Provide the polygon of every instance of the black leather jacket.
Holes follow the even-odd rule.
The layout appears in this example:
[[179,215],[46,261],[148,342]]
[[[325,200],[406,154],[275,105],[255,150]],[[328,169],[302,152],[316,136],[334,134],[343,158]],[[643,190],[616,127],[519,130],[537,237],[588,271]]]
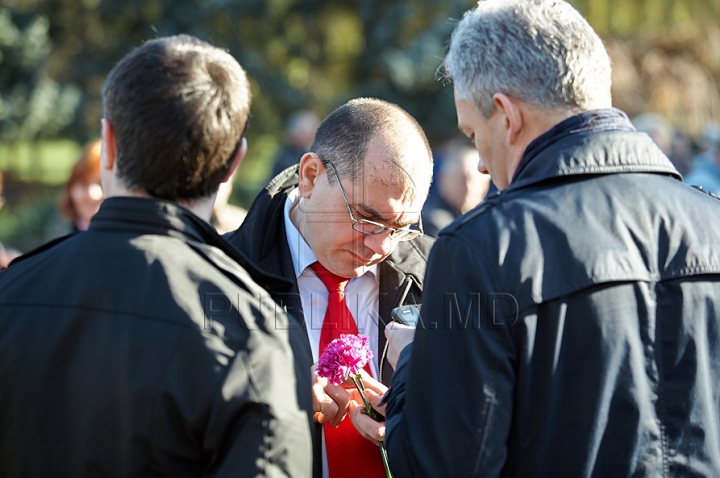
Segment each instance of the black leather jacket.
[[[388,399],[386,444],[394,477],[541,477],[720,476],[720,233],[720,201],[684,184],[672,165],[646,135],[622,129],[563,130],[562,126],[539,141],[510,187],[455,222],[440,235],[429,260],[423,310],[424,327],[418,328],[413,345],[402,352]],[[587,113],[591,121],[601,112]]]
[[305,415],[296,402],[291,351],[288,342],[285,315],[237,262],[237,254],[208,224],[185,209],[164,201],[135,198],[110,198],[104,201],[89,230],[55,242],[19,259],[0,274],[0,477],[153,476],[178,477],[219,476],[279,476],[308,477],[311,471],[309,435]]
[[[272,180],[256,198],[248,211],[248,215],[238,230],[223,236],[233,245],[245,254],[265,273],[282,276],[285,280],[292,281],[293,287],[289,293],[281,291],[271,294],[276,301],[285,308],[291,320],[290,335],[296,366],[298,402],[306,410],[315,441],[315,477],[320,473],[320,443],[318,436],[321,429],[313,420],[310,371],[313,364],[313,360],[304,320],[290,251],[287,242],[284,224],[284,208],[287,196],[298,184],[298,165],[287,169]],[[384,333],[385,324],[391,320],[390,309],[406,304],[420,304],[422,300],[423,280],[427,258],[434,239],[427,237],[422,237],[406,242],[399,242],[394,252],[379,265],[379,335],[378,350],[384,351],[379,359],[380,381],[389,385],[394,370],[385,359],[386,341]]]

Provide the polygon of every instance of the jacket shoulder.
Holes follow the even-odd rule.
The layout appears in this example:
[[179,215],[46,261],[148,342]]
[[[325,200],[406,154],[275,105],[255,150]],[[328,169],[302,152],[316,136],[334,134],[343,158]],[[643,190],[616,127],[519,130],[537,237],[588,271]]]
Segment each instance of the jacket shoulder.
[[287,169],[271,180],[268,184],[254,199],[243,222],[238,229],[223,235],[224,239],[234,247],[241,250],[253,261],[259,262],[270,252],[277,236],[283,229],[283,213],[286,199],[289,193],[297,186],[299,179],[297,166]]
[[423,274],[431,249],[435,242],[435,239],[429,236],[421,236],[410,241],[401,241],[386,261],[392,264],[397,268],[406,273],[412,273],[421,270]]

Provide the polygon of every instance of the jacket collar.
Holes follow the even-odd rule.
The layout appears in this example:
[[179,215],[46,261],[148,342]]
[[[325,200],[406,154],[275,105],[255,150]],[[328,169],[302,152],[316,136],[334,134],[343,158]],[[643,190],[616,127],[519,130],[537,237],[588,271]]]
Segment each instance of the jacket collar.
[[91,221],[89,231],[110,230],[136,232],[140,234],[156,234],[174,237],[197,246],[208,245],[217,248],[236,262],[246,271],[255,282],[265,289],[283,292],[290,290],[291,284],[283,279],[267,273],[258,268],[243,252],[234,248],[223,239],[211,225],[188,210],[172,202],[153,198],[121,197],[112,197],[103,201],[98,212]]
[[567,176],[632,172],[656,173],[670,175],[682,181],[682,178],[670,161],[646,134],[636,132],[624,112],[614,108],[585,112],[571,117],[557,124],[530,143],[526,150],[509,186],[506,191],[519,189],[545,180]]
[[173,236],[181,239],[201,242],[205,242],[218,235],[210,225],[188,210],[172,202],[151,198],[125,197],[112,197],[103,201],[99,210],[90,223],[89,230],[119,230]]
[[225,239],[237,249],[246,253],[251,261],[264,271],[268,273],[281,275],[287,280],[295,282],[295,278],[291,255],[286,244],[284,223],[283,219],[285,200],[290,191],[296,187],[299,181],[298,166],[294,166],[285,170],[271,180],[267,186],[257,195],[249,209],[244,221],[238,229],[224,235]]

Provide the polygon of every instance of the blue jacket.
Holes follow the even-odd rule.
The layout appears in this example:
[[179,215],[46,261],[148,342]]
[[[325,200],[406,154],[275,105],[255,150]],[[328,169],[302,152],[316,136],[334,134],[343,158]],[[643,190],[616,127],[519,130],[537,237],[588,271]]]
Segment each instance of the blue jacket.
[[394,477],[539,477],[720,476],[720,201],[683,184],[670,162],[646,135],[634,132],[621,111],[605,110],[570,118],[530,145],[510,186],[443,230],[431,253],[426,276],[422,316],[413,345],[402,352],[388,398],[386,443]]

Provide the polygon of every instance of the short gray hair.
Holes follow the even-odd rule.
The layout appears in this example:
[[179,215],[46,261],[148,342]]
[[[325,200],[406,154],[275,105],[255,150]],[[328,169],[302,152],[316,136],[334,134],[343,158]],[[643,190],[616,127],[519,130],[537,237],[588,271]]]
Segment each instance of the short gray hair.
[[493,94],[502,93],[541,108],[569,110],[577,112],[610,106],[611,67],[609,57],[601,40],[583,17],[569,4],[561,0],[481,0],[475,8],[466,13],[453,32],[448,53],[443,63],[445,77],[454,82],[456,97],[474,104],[487,119],[494,110]]

